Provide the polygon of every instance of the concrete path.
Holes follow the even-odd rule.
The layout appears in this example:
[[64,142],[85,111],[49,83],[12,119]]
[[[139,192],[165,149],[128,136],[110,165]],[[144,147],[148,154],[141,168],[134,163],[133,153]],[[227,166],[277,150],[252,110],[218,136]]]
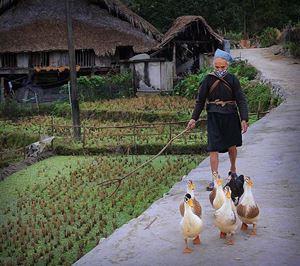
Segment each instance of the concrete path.
[[[254,196],[261,210],[261,216],[258,226],[257,236],[250,236],[238,229],[235,238],[235,246],[226,246],[223,240],[219,239],[219,232],[213,224],[213,211],[210,205],[205,187],[210,178],[209,160],[205,160],[172,188],[168,195],[156,202],[139,217],[131,221],[117,230],[113,234],[74,264],[77,266],[82,265],[126,265],[131,266],[154,265],[279,265],[300,265],[300,119],[300,64],[295,64],[295,60],[275,56],[266,49],[251,49],[247,50],[232,51],[235,56],[240,55],[260,70],[263,79],[268,80],[286,96],[286,101],[280,106],[250,127],[248,132],[244,136],[244,145],[239,151],[238,172],[248,175],[254,180]],[[178,208],[186,189],[186,181],[191,178],[196,184],[196,196],[202,204],[204,211],[203,218],[205,225],[205,229],[201,236],[202,244],[198,246],[193,246],[192,254],[182,254],[184,242],[180,233],[179,225],[181,218]],[[221,175],[225,177],[229,168],[229,161],[226,154],[221,156],[220,171]]]

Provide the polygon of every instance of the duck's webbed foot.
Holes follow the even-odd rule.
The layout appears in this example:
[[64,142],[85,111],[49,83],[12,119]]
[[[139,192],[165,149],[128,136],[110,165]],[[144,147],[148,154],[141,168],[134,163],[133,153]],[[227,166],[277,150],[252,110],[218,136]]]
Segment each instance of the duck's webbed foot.
[[234,241],[231,237],[230,239],[226,240],[225,244],[228,245],[234,245],[235,242]]
[[252,236],[256,235],[256,224],[253,224],[253,228],[251,232],[250,231],[250,235],[254,235]]
[[193,239],[193,244],[196,245],[200,245],[201,243],[201,241],[199,235],[197,237]]
[[221,239],[225,239],[226,237],[226,233],[222,232],[220,232],[220,237]]
[[185,240],[185,248],[183,249],[183,253],[187,253],[187,254],[192,252],[192,249],[188,247],[188,243],[187,239],[183,239]]
[[187,247],[183,249],[183,253],[191,253],[192,251],[192,249],[188,247]]
[[248,226],[246,223],[242,223],[241,227],[241,231],[242,229],[243,231],[247,230]]

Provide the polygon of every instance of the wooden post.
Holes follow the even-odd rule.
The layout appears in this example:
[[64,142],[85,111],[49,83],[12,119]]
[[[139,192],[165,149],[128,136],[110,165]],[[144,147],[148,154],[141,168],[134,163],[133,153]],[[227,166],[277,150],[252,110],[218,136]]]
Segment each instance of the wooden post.
[[173,57],[172,62],[173,60],[173,78],[176,78],[177,77],[176,70],[176,44],[174,41],[173,48]]
[[37,107],[38,114],[39,112],[39,103],[37,93],[35,93],[36,109]]
[[173,125],[169,124],[169,140],[171,140],[172,136],[172,126]]
[[87,128],[83,127],[83,137],[82,141],[83,145],[83,149],[85,149],[86,137],[86,129]]
[[4,88],[4,77],[1,77],[0,90],[1,88],[0,94],[1,92],[1,99],[0,100],[1,104],[4,104],[5,103]]
[[[26,145],[24,145],[23,150],[23,156],[25,160],[26,158]],[[25,134],[24,132],[23,138],[25,141]]]
[[[54,118],[52,115],[51,119],[52,117],[51,130],[51,136],[54,136]],[[51,150],[53,150],[53,140],[51,143]]]
[[75,139],[80,140],[81,131],[80,124],[80,117],[79,102],[77,92],[76,74],[75,57],[75,52],[73,35],[72,22],[71,7],[72,1],[70,0],[65,0],[66,10],[67,25],[68,43],[69,58],[70,76],[71,99],[72,105],[71,105],[73,125],[74,135]]
[[260,100],[258,104],[257,115],[257,119],[260,119],[261,106],[261,102]]
[[[202,127],[199,126],[199,138],[200,142],[202,142],[204,138],[204,134],[203,136],[204,131],[203,131]],[[196,138],[196,143],[194,144],[197,144],[197,140]]]
[[134,144],[135,154],[137,154],[137,147],[136,132],[136,127],[134,124],[133,129]]
[[274,105],[274,100],[275,100],[272,96],[271,98],[270,105],[269,109],[273,109]]
[[41,139],[41,123],[39,126],[39,139]]

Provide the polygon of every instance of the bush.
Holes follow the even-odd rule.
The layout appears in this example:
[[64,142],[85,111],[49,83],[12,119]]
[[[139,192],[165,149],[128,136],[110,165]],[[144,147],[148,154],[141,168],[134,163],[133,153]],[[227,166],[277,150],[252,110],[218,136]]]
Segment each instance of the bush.
[[204,79],[207,74],[212,71],[212,69],[208,67],[204,67],[196,74],[192,74],[188,75],[185,79],[181,81],[174,87],[174,91],[173,93],[178,96],[182,96],[191,99],[195,98],[198,92],[199,87],[201,83]]
[[228,39],[232,41],[239,42],[241,42],[239,41],[243,38],[243,34],[240,32],[236,33],[238,32],[234,32],[230,31],[228,32],[227,32],[225,36],[227,40]]
[[277,38],[277,34],[278,30],[276,28],[268,27],[263,31],[259,37],[261,47],[268,47],[277,43],[276,38]]
[[284,45],[285,50],[286,48],[292,56],[297,57],[299,58],[300,56],[300,45],[294,42],[289,42]]
[[[174,87],[174,94],[177,95],[186,97],[192,99],[196,97],[200,84],[208,73],[212,71],[212,68],[206,67],[200,70],[197,74],[193,74],[189,75],[183,80]],[[229,68],[229,72],[236,75],[240,80],[242,86],[248,84],[249,80],[253,80],[257,74],[257,70],[252,66],[245,61],[240,60],[231,64]]]
[[[244,91],[246,95],[249,109],[250,112],[257,112],[260,101],[260,111],[267,111],[270,107],[271,99],[273,98],[273,105],[275,106],[280,105],[281,101],[280,97],[272,97],[271,89],[267,85],[260,83],[256,85],[251,85],[250,81],[255,79],[257,74],[257,70],[246,61],[238,60],[230,65],[229,72],[237,76]],[[206,68],[197,74],[193,74],[188,76],[178,84],[176,86],[174,89],[175,94],[178,95],[184,96],[188,98],[194,98],[198,91],[199,85],[203,80],[204,78],[212,69]]]
[[1,117],[3,117],[7,119],[10,119],[15,118],[21,115],[22,113],[22,109],[18,103],[13,99],[7,98],[4,104],[3,102],[0,106]]
[[239,60],[237,60],[231,64],[229,68],[229,72],[236,75],[239,79],[244,78],[248,78],[246,79],[251,80],[255,79],[256,75],[257,75],[257,71],[254,67],[247,63],[247,61]]
[[49,113],[54,116],[69,117],[71,114],[71,107],[69,102],[56,102],[48,106],[48,111],[45,107],[45,113]]
[[[78,93],[82,101],[93,101],[103,99],[109,99],[125,97],[134,97],[134,92],[132,86],[132,73],[128,71],[126,72],[111,75],[99,76],[101,75],[83,76],[77,78]],[[68,85],[64,85],[63,90],[68,91]]]
[[244,89],[245,94],[246,94],[248,106],[250,112],[257,112],[260,101],[260,111],[266,111],[269,109],[272,96],[271,93],[271,89],[267,85],[260,83],[254,87],[250,87],[250,86]]

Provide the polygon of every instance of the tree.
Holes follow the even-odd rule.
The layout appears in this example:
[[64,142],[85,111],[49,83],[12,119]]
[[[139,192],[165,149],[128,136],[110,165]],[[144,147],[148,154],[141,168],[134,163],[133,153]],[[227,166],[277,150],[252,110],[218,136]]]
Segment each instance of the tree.
[[177,17],[185,15],[199,15],[204,17],[208,23],[212,26],[214,30],[225,32],[229,30],[238,32],[242,32],[250,34],[255,34],[261,32],[267,27],[276,27],[280,29],[289,23],[293,24],[298,22],[300,18],[300,6],[299,1],[295,0],[284,1],[284,0],[226,0],[219,1],[207,0],[167,0],[163,1],[153,0],[125,0],[130,8],[158,28],[163,33],[167,31]]

